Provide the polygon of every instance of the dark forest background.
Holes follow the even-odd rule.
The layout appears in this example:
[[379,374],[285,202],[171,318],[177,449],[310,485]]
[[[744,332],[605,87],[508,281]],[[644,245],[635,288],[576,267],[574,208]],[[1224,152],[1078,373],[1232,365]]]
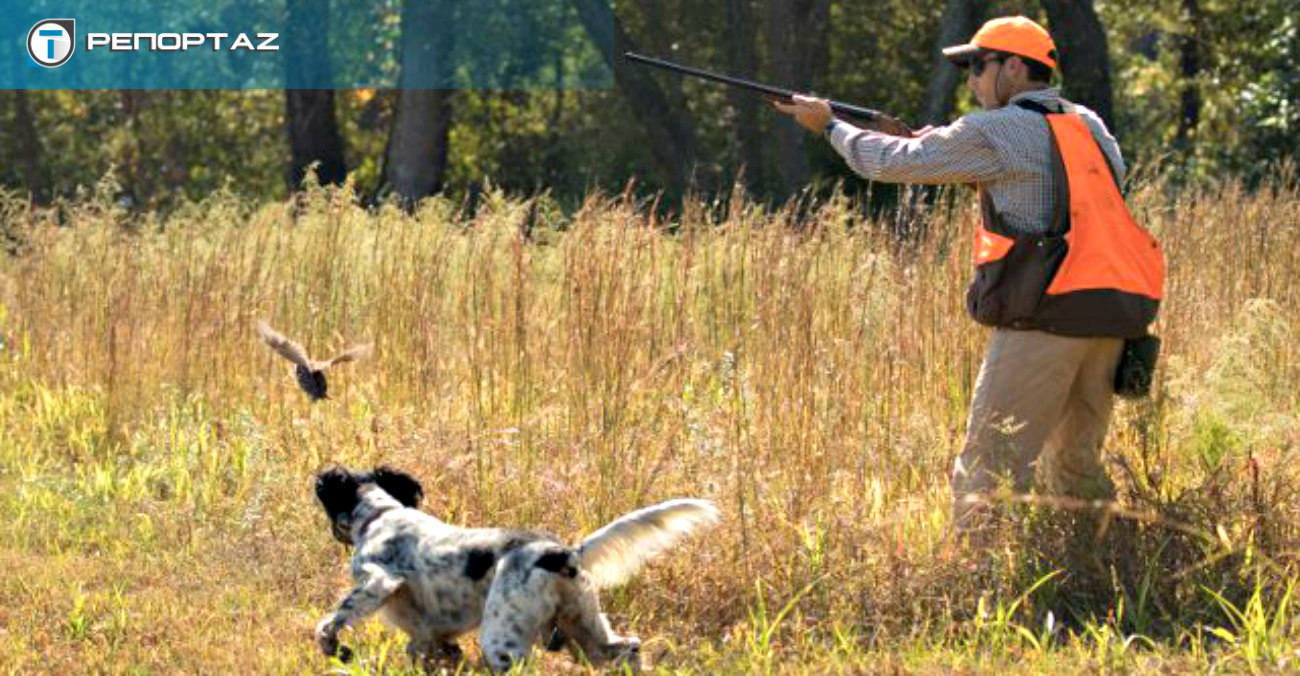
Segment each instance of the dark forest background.
[[[950,121],[973,107],[961,74],[938,57],[939,47],[964,41],[989,17],[1022,13],[1047,24],[1059,43],[1066,95],[1099,111],[1111,124],[1130,162],[1172,174],[1179,182],[1240,178],[1258,180],[1300,149],[1300,23],[1286,0],[876,0],[857,2],[838,0],[555,0],[557,9],[572,13],[586,30],[572,33],[614,72],[615,87],[605,90],[0,90],[0,184],[45,204],[90,189],[108,175],[124,206],[163,210],[222,188],[254,199],[281,199],[301,183],[313,165],[321,183],[350,182],[366,200],[471,194],[489,185],[517,194],[547,193],[564,204],[574,204],[595,188],[679,195],[729,190],[741,183],[757,199],[777,204],[811,185],[829,185],[850,174],[825,142],[796,128],[750,94],[623,65],[615,56],[628,49],[891,111],[915,126]],[[400,72],[453,34],[437,18],[438,2],[376,4],[401,35],[381,56]],[[285,0],[284,11],[300,25],[329,25],[329,1]],[[850,180],[849,190],[868,190],[862,181]]]

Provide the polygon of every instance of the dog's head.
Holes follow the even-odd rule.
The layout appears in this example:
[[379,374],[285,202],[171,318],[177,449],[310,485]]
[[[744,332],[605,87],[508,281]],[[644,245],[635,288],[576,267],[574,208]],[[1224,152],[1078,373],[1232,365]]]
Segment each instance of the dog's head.
[[315,485],[315,493],[330,520],[334,537],[344,544],[352,545],[351,529],[359,507],[367,493],[374,490],[380,490],[399,502],[404,507],[417,508],[423,496],[423,489],[418,480],[408,474],[386,466],[380,466],[369,472],[353,472],[341,467],[331,467],[317,474]]

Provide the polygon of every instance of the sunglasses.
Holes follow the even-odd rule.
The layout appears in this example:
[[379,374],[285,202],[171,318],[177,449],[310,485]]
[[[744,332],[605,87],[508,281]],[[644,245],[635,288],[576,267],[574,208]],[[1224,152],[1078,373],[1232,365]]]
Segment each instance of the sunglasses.
[[988,59],[975,59],[970,64],[972,73],[974,77],[980,77],[988,65],[995,62],[1000,64],[1006,61],[1008,57],[1000,56],[996,56]]

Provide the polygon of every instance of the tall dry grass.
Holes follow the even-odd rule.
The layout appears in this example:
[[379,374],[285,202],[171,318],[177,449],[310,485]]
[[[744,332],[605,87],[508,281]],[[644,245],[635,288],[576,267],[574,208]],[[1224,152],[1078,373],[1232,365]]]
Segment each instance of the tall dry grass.
[[[1166,351],[1155,398],[1119,406],[1106,450],[1128,511],[1142,519],[1114,519],[1103,535],[1077,525],[1091,515],[1030,505],[992,556],[973,557],[947,540],[948,467],[961,442],[968,400],[987,334],[963,315],[973,210],[951,195],[915,213],[905,242],[840,196],[798,212],[696,203],[667,220],[631,198],[594,195],[576,212],[492,193],[474,211],[434,198],[413,215],[392,208],[362,209],[348,190],[312,190],[292,204],[254,204],[223,194],[165,216],[124,214],[102,196],[35,214],[11,198],[1,207],[14,254],[0,261],[0,515],[3,567],[0,648],[6,673],[320,673],[328,665],[314,654],[308,632],[345,583],[342,551],[332,544],[309,489],[312,473],[327,463],[395,463],[424,478],[429,511],[457,523],[541,526],[573,539],[627,510],[675,495],[714,497],[727,514],[723,526],[666,558],[607,600],[617,623],[654,638],[648,650],[663,670],[687,673],[817,673],[877,668],[1048,669],[1156,665],[1286,667],[1298,643],[1284,600],[1295,580],[1300,354],[1300,201],[1283,183],[1249,194],[1232,183],[1173,194],[1157,181],[1135,191],[1133,207],[1165,244],[1171,272],[1159,325]],[[376,342],[376,358],[342,368],[330,381],[335,399],[313,407],[294,387],[283,362],[257,343],[255,323],[264,318],[319,353],[362,339]],[[361,669],[405,670],[397,637],[368,624]]]

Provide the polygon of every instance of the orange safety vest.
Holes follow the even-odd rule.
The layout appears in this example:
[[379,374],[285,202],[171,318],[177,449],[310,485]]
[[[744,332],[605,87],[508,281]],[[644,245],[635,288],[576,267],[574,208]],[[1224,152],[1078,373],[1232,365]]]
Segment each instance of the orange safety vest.
[[1067,104],[1057,113],[1031,102],[1019,102],[1022,107],[1045,115],[1052,140],[1053,181],[1055,188],[1053,223],[1046,233],[1020,234],[1007,230],[987,194],[981,187],[982,224],[977,228],[974,252],[976,275],[967,293],[968,312],[980,323],[1001,328],[1031,329],[1069,336],[1136,338],[1145,335],[1157,312],[1164,284],[1165,266],[1158,242],[1138,225],[1126,207],[1114,173],[1085,121]]

